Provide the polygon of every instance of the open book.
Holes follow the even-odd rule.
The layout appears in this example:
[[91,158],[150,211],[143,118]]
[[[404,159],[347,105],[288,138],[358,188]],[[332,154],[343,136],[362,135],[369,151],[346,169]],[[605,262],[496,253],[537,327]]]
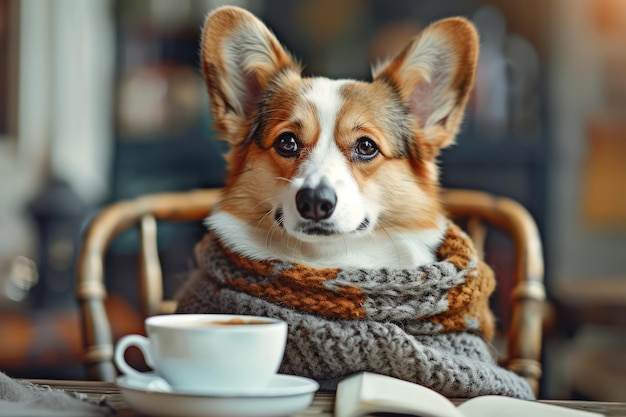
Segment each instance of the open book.
[[375,413],[391,413],[425,417],[528,417],[532,416],[551,417],[600,417],[603,415],[532,401],[527,401],[509,397],[499,396],[483,396],[471,399],[456,407],[447,398],[432,390],[423,386],[387,376],[365,372],[353,375],[339,382],[336,395],[335,412],[335,417],[352,417],[363,416]]

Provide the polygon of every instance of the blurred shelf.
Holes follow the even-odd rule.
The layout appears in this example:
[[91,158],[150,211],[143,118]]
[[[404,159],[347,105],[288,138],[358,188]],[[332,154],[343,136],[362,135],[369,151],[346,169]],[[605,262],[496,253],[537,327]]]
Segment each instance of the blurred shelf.
[[113,182],[113,200],[131,198],[139,195],[153,192],[183,190],[187,189],[215,187],[222,185],[225,172],[224,150],[220,143],[210,138],[198,136],[175,139],[143,141],[120,141],[116,142],[115,159],[115,174]]
[[518,164],[537,163],[544,162],[546,157],[546,146],[544,141],[536,135],[531,135],[527,136],[522,139],[515,136],[490,139],[482,139],[476,135],[460,133],[457,138],[456,143],[443,151],[441,157],[442,162],[446,164],[477,164],[500,165]]

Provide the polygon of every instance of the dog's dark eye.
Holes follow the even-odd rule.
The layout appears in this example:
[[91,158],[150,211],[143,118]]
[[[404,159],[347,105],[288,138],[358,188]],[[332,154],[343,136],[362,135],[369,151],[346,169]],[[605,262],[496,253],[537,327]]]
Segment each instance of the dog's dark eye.
[[358,159],[364,160],[368,160],[372,159],[378,155],[379,149],[375,142],[371,139],[367,137],[360,137],[357,141],[354,149],[355,155]]
[[298,157],[300,150],[299,143],[294,133],[290,132],[284,132],[278,136],[274,143],[274,147],[279,154],[280,155],[286,158]]

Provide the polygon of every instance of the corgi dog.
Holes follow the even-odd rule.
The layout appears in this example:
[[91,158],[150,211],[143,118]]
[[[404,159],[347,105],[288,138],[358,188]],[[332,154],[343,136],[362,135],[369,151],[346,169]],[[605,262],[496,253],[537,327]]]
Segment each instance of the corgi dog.
[[207,225],[227,248],[253,260],[282,260],[316,267],[411,268],[436,261],[436,250],[444,236],[447,223],[440,199],[437,159],[440,150],[454,142],[474,80],[478,54],[478,35],[473,25],[463,18],[449,18],[432,24],[416,37],[395,57],[374,67],[371,82],[303,76],[301,66],[258,18],[243,9],[227,6],[217,9],[208,15],[202,32],[201,63],[210,98],[210,106],[216,129],[231,148],[227,155],[228,173],[220,202],[206,220]]

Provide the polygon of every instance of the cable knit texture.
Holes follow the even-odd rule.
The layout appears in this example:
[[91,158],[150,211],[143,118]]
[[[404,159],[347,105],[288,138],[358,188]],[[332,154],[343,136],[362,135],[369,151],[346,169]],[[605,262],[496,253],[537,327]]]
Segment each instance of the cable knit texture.
[[524,379],[498,366],[490,353],[489,344],[494,332],[494,319],[487,303],[496,283],[492,270],[479,259],[469,237],[453,223],[449,223],[444,239],[438,250],[438,261],[412,270],[398,269],[313,268],[305,265],[273,260],[252,261],[228,250],[210,231],[195,249],[198,266],[178,296],[178,313],[220,313],[262,315],[284,319],[289,324],[289,337],[280,372],[314,378],[324,383],[358,371],[377,372],[425,385],[449,397],[470,397],[491,394],[533,399],[532,391]]

